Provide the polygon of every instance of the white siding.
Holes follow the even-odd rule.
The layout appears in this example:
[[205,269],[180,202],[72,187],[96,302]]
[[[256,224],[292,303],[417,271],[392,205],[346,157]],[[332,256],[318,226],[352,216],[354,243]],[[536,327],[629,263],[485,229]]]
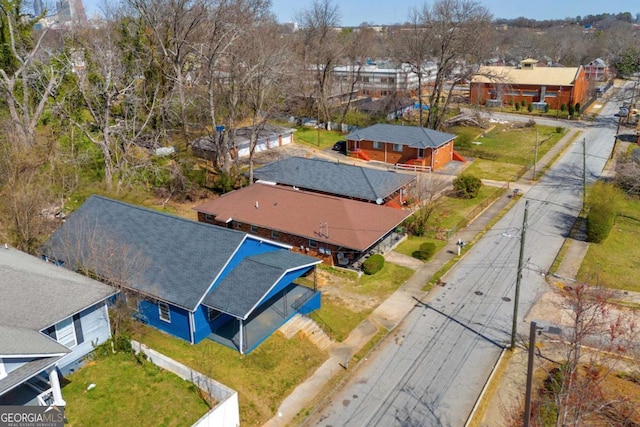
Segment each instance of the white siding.
[[110,333],[107,307],[104,301],[85,310],[80,313],[80,320],[82,331],[84,341],[73,348],[71,353],[64,356],[58,363],[58,367],[63,371],[66,366],[88,354],[98,345],[106,341],[110,337]]
[[5,357],[3,360],[4,369],[7,374],[15,370],[25,364],[33,360],[34,359],[28,358],[9,358]]

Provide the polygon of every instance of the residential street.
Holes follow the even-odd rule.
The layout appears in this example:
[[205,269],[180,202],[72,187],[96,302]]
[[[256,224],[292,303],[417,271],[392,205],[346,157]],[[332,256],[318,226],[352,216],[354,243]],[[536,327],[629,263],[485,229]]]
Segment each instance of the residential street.
[[529,326],[521,321],[547,286],[543,276],[550,266],[570,230],[582,204],[583,138],[586,146],[587,184],[599,178],[613,145],[618,105],[614,101],[600,108],[601,115],[591,126],[585,125],[583,135],[572,144],[541,181],[529,189],[515,206],[484,236],[444,279],[446,286],[433,289],[423,304],[418,304],[401,323],[358,369],[347,386],[332,398],[331,402],[305,425],[337,426],[358,425],[463,426],[501,353],[510,341],[517,267],[525,204],[529,204],[524,255],[524,264],[518,316],[518,332],[526,335]]

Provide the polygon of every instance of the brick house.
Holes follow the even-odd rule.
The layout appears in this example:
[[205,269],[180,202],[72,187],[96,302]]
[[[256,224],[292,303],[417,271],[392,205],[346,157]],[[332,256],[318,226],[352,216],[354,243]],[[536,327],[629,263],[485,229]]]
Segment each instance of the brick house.
[[400,169],[410,169],[424,171],[430,171],[442,168],[452,159],[464,160],[454,152],[454,143],[455,135],[421,127],[384,124],[377,124],[372,126],[353,132],[345,137],[350,155],[367,161],[372,160],[396,165]]
[[564,104],[569,105],[578,103],[582,104],[586,101],[588,93],[588,82],[584,67],[543,67],[538,65],[538,61],[534,59],[527,59],[520,62],[519,67],[501,66],[481,66],[470,82],[470,103],[491,106],[498,106],[524,101],[528,104],[532,104],[541,109],[547,105],[551,108],[558,109]]
[[327,264],[345,266],[357,261],[371,251],[383,252],[394,244],[399,236],[395,233],[396,229],[412,212],[405,210],[401,210],[375,204],[285,187],[260,183],[255,184],[226,194],[218,198],[195,207],[200,221],[242,231],[269,241],[273,241],[292,246],[292,250],[321,259]]

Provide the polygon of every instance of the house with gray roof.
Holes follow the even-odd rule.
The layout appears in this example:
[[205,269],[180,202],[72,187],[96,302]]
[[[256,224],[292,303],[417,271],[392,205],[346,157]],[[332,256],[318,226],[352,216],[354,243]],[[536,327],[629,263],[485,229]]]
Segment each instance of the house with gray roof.
[[65,405],[60,388],[58,372],[65,374],[74,370],[94,347],[110,339],[110,327],[106,300],[116,293],[113,288],[84,276],[27,254],[5,245],[0,248],[0,405]]
[[309,191],[340,196],[350,199],[380,204],[392,203],[401,206],[408,187],[414,184],[416,179],[414,175],[354,165],[348,163],[298,157],[291,157],[286,159],[268,164],[254,171],[254,178],[259,181],[270,182]]
[[150,325],[194,344],[208,338],[247,354],[298,311],[305,314],[320,306],[319,291],[292,283],[296,278],[313,270],[319,260],[289,251],[289,246],[241,232],[185,219],[94,195],[69,217],[42,248],[42,254],[74,270],[86,271],[136,296],[138,300],[137,318]]
[[419,171],[431,171],[443,168],[450,160],[464,160],[454,152],[454,141],[456,135],[416,126],[408,126],[385,124],[377,124],[372,126],[352,132],[346,136],[347,148],[351,156],[367,161],[377,161],[392,164],[399,169]]

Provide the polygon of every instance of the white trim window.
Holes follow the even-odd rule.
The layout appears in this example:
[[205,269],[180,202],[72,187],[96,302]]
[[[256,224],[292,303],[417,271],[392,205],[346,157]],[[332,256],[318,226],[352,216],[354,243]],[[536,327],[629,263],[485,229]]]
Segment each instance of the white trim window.
[[373,141],[373,149],[382,150],[383,148],[383,143],[379,141]]
[[160,320],[167,322],[167,323],[171,323],[171,319],[169,306],[167,303],[163,302],[158,302],[159,316]]
[[396,152],[401,152],[403,151],[403,147],[402,144],[393,144],[393,151]]
[[77,344],[76,335],[74,326],[72,318],[68,318],[55,325],[56,335],[56,340],[61,344],[68,348],[74,348]]

